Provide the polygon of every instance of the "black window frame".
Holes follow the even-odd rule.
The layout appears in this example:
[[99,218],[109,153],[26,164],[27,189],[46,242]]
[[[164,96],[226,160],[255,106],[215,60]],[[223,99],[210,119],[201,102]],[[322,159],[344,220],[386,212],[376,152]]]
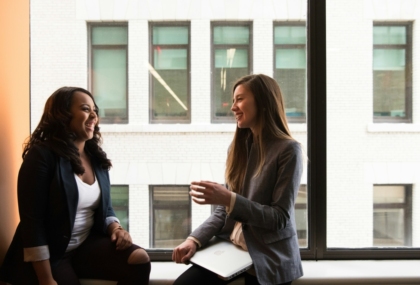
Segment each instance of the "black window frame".
[[[276,44],[274,40],[275,34],[275,28],[277,27],[288,26],[297,27],[297,26],[301,27],[305,27],[306,26],[306,22],[302,21],[274,21],[273,24],[273,75],[275,74],[276,68],[276,50],[279,49],[303,49],[305,50],[305,54],[307,54],[306,47],[307,49],[307,44]],[[289,123],[306,123],[307,115],[306,113],[305,116],[293,117],[288,116],[287,118]],[[307,88],[307,83],[306,85],[306,90]]]
[[[373,44],[372,53],[375,48],[386,49],[404,48],[406,52],[405,57],[406,64],[405,69],[406,80],[405,81],[405,117],[380,116],[374,116],[374,110],[372,110],[373,118],[373,123],[412,123],[412,87],[413,83],[412,76],[412,64],[413,34],[412,30],[413,26],[413,23],[409,21],[401,22],[385,21],[373,21],[373,27],[385,27],[398,26],[406,28],[406,44]],[[372,91],[374,90],[374,86],[372,84]],[[374,71],[372,65],[372,74]],[[374,100],[373,97],[373,92],[372,95],[372,100]]]
[[125,45],[92,45],[92,29],[95,27],[127,27],[127,35],[129,32],[129,27],[127,22],[87,22],[88,34],[88,55],[89,53],[88,62],[88,88],[91,93],[95,96],[95,90],[93,90],[93,82],[92,73],[93,67],[93,52],[95,48],[108,49],[115,48],[117,47],[121,49],[125,48],[126,52],[126,104],[127,116],[119,118],[120,122],[115,122],[115,118],[100,117],[101,124],[129,124],[129,87],[129,72],[128,68],[129,62],[129,42]]
[[[149,21],[149,62],[151,66],[153,66],[154,58],[154,49],[155,45],[153,43],[153,27],[172,27],[176,26],[188,28],[188,45],[169,44],[164,47],[171,48],[186,48],[187,52],[187,93],[188,91],[187,98],[188,98],[187,103],[187,115],[184,117],[177,117],[173,119],[159,119],[154,117],[153,110],[153,98],[154,94],[153,85],[153,76],[149,71],[149,124],[191,124],[191,23],[188,21]],[[159,45],[161,47],[163,46]]]
[[[210,80],[211,84],[211,124],[226,123],[234,123],[236,122],[234,117],[221,117],[215,116],[215,101],[214,97],[215,95],[214,84],[215,68],[215,54],[216,46],[219,48],[247,48],[248,52],[248,74],[251,74],[253,71],[253,25],[252,21],[212,21],[210,26],[211,28],[211,43],[210,41],[211,49],[211,76]],[[214,28],[219,26],[220,27],[248,27],[249,31],[249,43],[245,45],[246,44],[230,44],[222,45],[224,44],[216,45],[214,44]],[[233,82],[227,82],[226,88],[229,90],[232,86]]]

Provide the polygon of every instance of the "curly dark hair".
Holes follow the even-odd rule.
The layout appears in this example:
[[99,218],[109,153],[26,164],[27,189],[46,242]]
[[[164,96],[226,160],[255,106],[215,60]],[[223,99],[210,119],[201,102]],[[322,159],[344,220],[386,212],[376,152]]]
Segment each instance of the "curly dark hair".
[[[48,145],[56,154],[69,160],[73,170],[77,174],[82,174],[86,171],[82,165],[78,149],[74,143],[76,135],[69,127],[72,116],[70,111],[74,92],[81,92],[86,94],[92,98],[97,112],[98,108],[91,93],[83,88],[77,87],[62,87],[57,90],[47,99],[41,119],[38,125],[34,131],[29,137],[29,141],[24,144],[24,149],[21,157],[24,158],[32,146],[42,143]],[[97,160],[103,169],[109,169],[112,165],[106,154],[101,147],[102,139],[98,122],[94,128],[93,138],[85,142],[85,150],[89,155]]]

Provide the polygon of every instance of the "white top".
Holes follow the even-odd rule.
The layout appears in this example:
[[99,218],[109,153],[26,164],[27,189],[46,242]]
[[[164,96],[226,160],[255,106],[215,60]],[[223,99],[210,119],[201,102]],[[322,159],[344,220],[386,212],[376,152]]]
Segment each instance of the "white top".
[[95,176],[95,182],[91,185],[88,184],[82,181],[80,177],[75,174],[75,177],[78,188],[79,196],[77,209],[74,226],[72,232],[71,238],[68,246],[66,252],[70,251],[76,248],[89,236],[90,230],[94,223],[94,216],[96,208],[99,206],[101,193],[99,185],[97,180]]

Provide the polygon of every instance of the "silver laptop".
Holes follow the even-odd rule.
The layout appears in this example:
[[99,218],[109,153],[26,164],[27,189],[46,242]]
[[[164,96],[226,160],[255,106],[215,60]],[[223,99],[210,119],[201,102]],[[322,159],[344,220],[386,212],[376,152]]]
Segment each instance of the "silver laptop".
[[190,262],[213,272],[217,274],[221,279],[228,280],[248,270],[252,265],[252,260],[248,252],[228,241],[215,237],[213,237],[206,246],[198,250],[190,260]]

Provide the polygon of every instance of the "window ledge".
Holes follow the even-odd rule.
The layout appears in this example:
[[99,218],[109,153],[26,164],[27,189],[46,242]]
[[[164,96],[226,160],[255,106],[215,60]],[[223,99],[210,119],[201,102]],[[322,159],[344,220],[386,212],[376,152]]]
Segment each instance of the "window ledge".
[[420,124],[416,124],[398,123],[392,124],[394,123],[370,123],[372,124],[368,124],[367,129],[368,132],[376,133],[377,132],[399,132],[403,133],[412,132],[420,132]]
[[[412,284],[420,284],[420,260],[360,260],[332,261],[303,261],[304,276],[293,282],[293,285],[320,284],[389,284],[399,285]],[[149,284],[154,285],[169,285],[190,266],[169,262],[152,262],[152,267]],[[81,280],[81,285],[113,285],[117,282],[93,280]],[[231,285],[243,285],[243,280],[237,280]]]
[[[144,124],[140,125],[120,124],[101,124],[100,129],[101,133],[159,133],[213,133],[233,133],[236,129],[236,124],[213,124],[207,123],[209,124]],[[293,133],[306,132],[307,128],[307,124],[294,124],[292,123],[288,125]]]

